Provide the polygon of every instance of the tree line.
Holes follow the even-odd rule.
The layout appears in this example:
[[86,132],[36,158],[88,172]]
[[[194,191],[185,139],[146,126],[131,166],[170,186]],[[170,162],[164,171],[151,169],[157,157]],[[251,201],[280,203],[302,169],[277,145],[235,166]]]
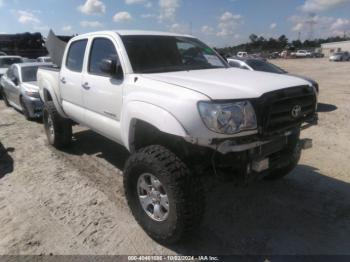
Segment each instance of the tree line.
[[234,55],[240,51],[244,51],[250,53],[266,53],[279,52],[283,50],[290,50],[292,51],[300,49],[313,49],[321,47],[321,44],[325,43],[343,41],[350,40],[350,37],[342,37],[338,36],[334,37],[329,37],[324,39],[320,38],[319,39],[300,41],[302,40],[296,40],[290,41],[284,34],[277,38],[265,38],[262,36],[257,36],[256,34],[252,34],[249,36],[250,42],[230,47],[220,48],[216,48],[221,55],[225,56]]

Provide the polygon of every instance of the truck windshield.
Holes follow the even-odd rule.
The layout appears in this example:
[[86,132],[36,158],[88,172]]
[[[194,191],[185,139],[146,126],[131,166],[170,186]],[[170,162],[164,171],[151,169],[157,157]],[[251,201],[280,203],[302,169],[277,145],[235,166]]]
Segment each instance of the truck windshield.
[[139,35],[135,36],[122,36],[122,40],[127,51],[134,73],[153,73],[179,71],[221,68],[225,68],[229,66],[210,48],[198,40],[190,37],[164,36],[150,36]]
[[13,64],[17,63],[21,63],[22,61],[22,59],[20,58],[0,58],[0,68],[8,68]]
[[29,67],[23,67],[21,68],[22,80],[24,82],[33,82],[37,81],[37,76],[38,66],[31,66]]

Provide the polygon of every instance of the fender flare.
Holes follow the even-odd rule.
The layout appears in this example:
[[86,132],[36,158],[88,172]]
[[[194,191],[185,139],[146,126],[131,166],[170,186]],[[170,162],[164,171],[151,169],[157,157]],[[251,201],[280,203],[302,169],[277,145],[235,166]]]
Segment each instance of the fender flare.
[[180,137],[184,137],[188,136],[187,132],[176,117],[166,110],[160,107],[146,102],[138,101],[132,101],[127,104],[125,109],[122,114],[121,120],[122,132],[122,139],[126,148],[131,152],[135,151],[134,150],[133,145],[133,137],[136,120],[140,120],[149,124],[155,127],[162,132]]
[[43,102],[46,103],[48,100],[46,93],[47,92],[51,97],[56,109],[60,115],[64,118],[68,118],[69,117],[65,114],[61,105],[59,102],[59,99],[56,94],[54,89],[52,87],[49,82],[44,79],[42,81],[41,79],[39,86],[42,86],[42,88],[40,88],[40,96]]

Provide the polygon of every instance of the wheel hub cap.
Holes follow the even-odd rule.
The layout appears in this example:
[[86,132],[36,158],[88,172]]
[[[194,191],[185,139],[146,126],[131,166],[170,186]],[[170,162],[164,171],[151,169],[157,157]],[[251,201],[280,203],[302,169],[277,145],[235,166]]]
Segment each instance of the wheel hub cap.
[[137,186],[137,190],[140,203],[143,209],[150,218],[156,221],[163,221],[167,219],[169,212],[169,203],[167,194],[164,187],[158,178],[151,174],[145,173],[140,176],[138,180]]

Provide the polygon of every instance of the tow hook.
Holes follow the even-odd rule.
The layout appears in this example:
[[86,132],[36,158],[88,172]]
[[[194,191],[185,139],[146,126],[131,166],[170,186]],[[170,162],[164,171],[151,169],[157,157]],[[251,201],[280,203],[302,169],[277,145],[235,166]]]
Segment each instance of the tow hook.
[[299,144],[302,150],[306,150],[312,148],[313,146],[313,144],[312,139],[301,139],[299,142]]

